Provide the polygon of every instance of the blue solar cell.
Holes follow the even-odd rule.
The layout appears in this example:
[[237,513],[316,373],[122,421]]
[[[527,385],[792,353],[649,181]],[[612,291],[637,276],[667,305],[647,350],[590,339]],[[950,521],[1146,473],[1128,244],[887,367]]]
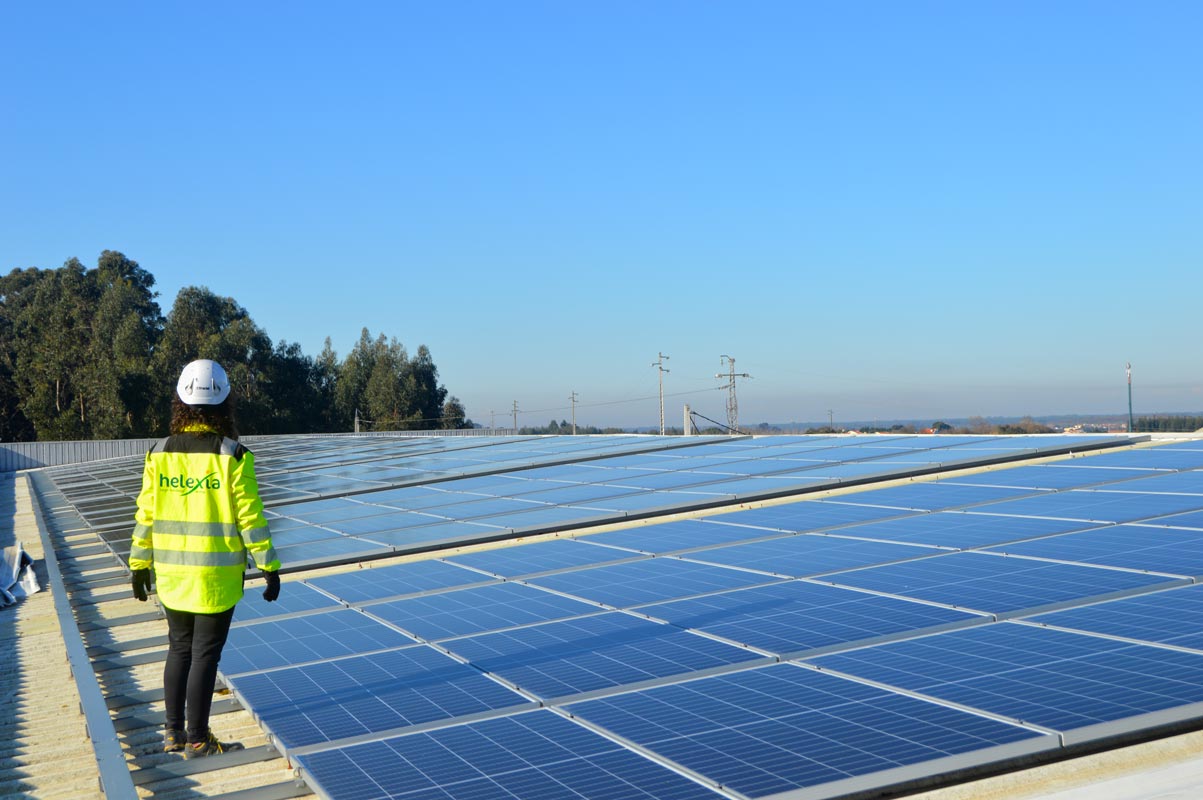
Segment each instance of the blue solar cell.
[[307,583],[349,604],[368,602],[428,591],[472,585],[491,581],[479,573],[438,560],[427,560],[366,569],[309,579]]
[[1203,509],[1203,496],[1194,495],[1142,494],[1095,490],[1069,490],[1060,492],[996,503],[975,509],[984,512],[1017,516],[1032,516],[1055,517],[1088,521],[1120,523],[1183,512]]
[[235,606],[234,625],[285,616],[323,610],[336,609],[341,605],[338,601],[300,581],[292,580],[288,575],[282,579],[281,592],[277,601],[270,603],[263,602],[261,598],[255,596],[256,583],[252,582],[244,600]]
[[1169,528],[1138,525],[1114,525],[993,548],[997,552],[1181,575],[1203,575],[1203,531],[1194,532]]
[[515,709],[527,704],[523,697],[467,666],[424,644],[390,651],[231,677],[229,684],[285,749],[399,729],[417,724],[502,709]]
[[633,490],[616,488],[604,485],[594,485],[588,484],[567,486],[561,485],[556,488],[541,490],[521,495],[525,499],[547,503],[565,505],[591,505],[595,502],[610,498],[632,494]]
[[755,526],[793,532],[803,532],[882,519],[908,513],[897,509],[828,501],[802,501],[794,503],[762,507],[709,517],[710,520],[724,523]]
[[1001,623],[815,658],[810,662],[819,666],[1032,723],[1063,732],[1134,717],[1203,701],[1203,655],[1014,623]]
[[966,549],[1066,532],[1083,528],[1089,525],[1080,521],[1000,516],[971,512],[952,511],[924,513],[843,528],[838,533],[849,536]]
[[1110,593],[1172,585],[1174,579],[1125,571],[971,552],[965,552],[836,574],[828,577],[833,583],[999,614],[1039,608],[1050,604],[1101,597]]
[[1030,494],[1030,490],[1019,488],[962,485],[948,482],[924,482],[871,490],[841,497],[844,502],[872,505],[899,507],[920,510],[936,510],[978,505]]
[[566,522],[580,525],[589,522],[621,519],[622,515],[604,511],[585,508],[571,507],[544,506],[530,510],[472,518],[474,522],[518,530],[531,529],[550,529],[564,526]]
[[634,554],[611,548],[600,547],[569,539],[558,539],[549,541],[526,543],[521,545],[460,554],[447,558],[447,562],[480,570],[502,577],[511,578],[538,573],[594,565],[638,557]]
[[713,518],[715,522],[699,520],[680,520],[587,536],[588,542],[659,554],[724,544],[770,536],[780,536],[780,532],[767,529],[724,524],[718,520],[727,520],[727,516]]
[[1089,463],[1090,459],[1078,460],[1062,464],[1049,464],[1030,466],[1022,466],[950,478],[947,482],[961,484],[1007,486],[1049,490],[1079,487],[1125,480],[1129,478],[1147,476],[1149,472],[1135,469],[1092,467]]
[[301,756],[297,760],[306,780],[334,800],[486,800],[534,800],[538,798],[575,798],[579,800],[698,800],[719,795],[682,776],[550,711],[543,710]]
[[284,666],[292,666],[310,662],[413,644],[414,640],[355,610],[343,609],[334,611],[234,627],[231,631],[222,655],[221,671],[226,676]]
[[782,655],[861,642],[878,637],[960,624],[976,624],[984,620],[982,616],[942,607],[802,581],[789,581],[768,586],[755,587],[643,607],[640,612],[684,628],[697,630],[741,644],[756,647]]
[[330,521],[343,521],[363,517],[370,517],[391,512],[387,509],[354,501],[349,499],[336,498],[286,506],[278,510],[285,515],[312,524],[324,524]]
[[412,527],[391,531],[380,532],[371,534],[372,540],[393,546],[398,552],[426,550],[437,544],[457,544],[496,536],[506,529],[475,522],[461,522],[457,521]]
[[655,558],[636,562],[604,566],[533,578],[530,583],[618,608],[623,608],[745,586],[776,581],[768,576],[726,568],[686,562],[671,558]]
[[1115,451],[1089,456],[1091,466],[1104,466],[1143,469],[1152,469],[1169,470],[1203,468],[1203,450],[1175,445],[1161,445],[1154,447],[1131,450]]
[[1203,511],[1158,517],[1146,520],[1141,524],[1150,525],[1159,525],[1189,528],[1203,529]]
[[1159,493],[1178,493],[1203,495],[1203,470],[1192,470],[1180,472],[1161,474],[1132,479],[1113,485],[1098,487],[1100,491]]
[[725,546],[690,553],[686,557],[690,560],[748,569],[753,569],[791,577],[801,577],[921,557],[936,552],[932,548],[915,545],[868,541],[823,534],[800,534],[763,541]]
[[428,641],[473,634],[599,612],[600,607],[518,583],[506,582],[479,587],[452,591],[365,606],[363,610]]
[[959,754],[979,753],[983,763],[998,758],[1000,750],[1010,753],[1029,752],[1056,746],[1052,736],[789,664],[783,664],[572,704],[566,710],[689,768],[723,786],[752,798],[831,783],[831,796],[842,794],[836,782]]
[[299,523],[281,530],[277,530],[277,526],[273,520],[270,527],[273,544],[278,547],[288,546],[331,539],[342,538],[342,534],[323,528]]
[[1163,591],[1030,617],[1029,621],[1109,635],[1203,650],[1203,585],[1196,584]]
[[319,565],[343,560],[368,557],[392,552],[392,548],[380,542],[352,537],[336,537],[291,545],[285,544],[276,547],[277,555],[284,566],[295,568],[300,566]]
[[474,667],[498,676],[531,693],[547,699],[757,660],[757,654],[667,625],[617,612],[552,622],[442,642],[442,646],[469,661]]

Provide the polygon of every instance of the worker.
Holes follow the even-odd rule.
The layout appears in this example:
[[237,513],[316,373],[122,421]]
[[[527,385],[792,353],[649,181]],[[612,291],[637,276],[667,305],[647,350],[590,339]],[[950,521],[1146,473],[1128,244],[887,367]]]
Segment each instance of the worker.
[[220,742],[208,726],[220,657],[229,632],[235,606],[242,597],[249,552],[266,581],[263,599],[274,602],[280,592],[279,563],[260,500],[252,453],[237,441],[229,380],[222,366],[209,359],[190,362],[181,372],[172,402],[170,436],[156,443],[146,455],[129,559],[134,597],[145,602],[151,589],[152,569],[159,602],[168,621],[169,646],[164,672],[166,717],[164,752],[181,752],[188,759],[244,749],[239,742]]

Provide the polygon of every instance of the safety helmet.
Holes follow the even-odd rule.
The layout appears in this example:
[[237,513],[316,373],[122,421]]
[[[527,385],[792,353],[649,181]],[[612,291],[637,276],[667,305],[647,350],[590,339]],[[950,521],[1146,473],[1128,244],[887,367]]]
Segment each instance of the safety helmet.
[[206,358],[190,362],[183,370],[177,383],[176,391],[181,400],[187,405],[219,405],[229,396],[230,386],[226,371],[217,363]]

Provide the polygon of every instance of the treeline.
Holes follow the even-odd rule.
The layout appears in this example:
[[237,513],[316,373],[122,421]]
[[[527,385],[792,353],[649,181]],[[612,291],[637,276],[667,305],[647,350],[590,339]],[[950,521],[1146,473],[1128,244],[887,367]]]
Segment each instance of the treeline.
[[105,250],[91,269],[72,257],[60,269],[18,268],[0,278],[0,441],[116,439],[165,435],[170,417],[170,401],[180,369],[192,359],[209,358],[221,363],[231,377],[240,431],[250,434],[313,433],[351,431],[357,414],[369,430],[472,428],[461,403],[438,382],[438,371],[425,344],[412,357],[396,338],[372,337],[366,327],[351,352],[340,362],[328,339],[316,359],[303,353],[298,343],[273,342],[233,298],[218,296],[205,287],[182,288],[165,317],[157,303],[154,276],[120,252]]
[[[546,426],[523,426],[518,429],[518,435],[572,435],[574,432],[572,424],[566,420],[556,422],[553,418]],[[626,432],[621,428],[610,427],[600,428],[594,426],[576,425],[575,435],[617,434]]]
[[1193,432],[1203,429],[1203,417],[1197,416],[1168,416],[1136,417],[1133,424],[1134,431],[1139,432]]

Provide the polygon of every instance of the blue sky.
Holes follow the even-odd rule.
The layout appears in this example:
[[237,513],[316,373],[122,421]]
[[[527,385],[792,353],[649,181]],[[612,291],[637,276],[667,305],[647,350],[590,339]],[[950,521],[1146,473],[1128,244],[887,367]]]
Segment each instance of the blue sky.
[[1127,412],[1124,362],[1132,361],[1135,412],[1203,411],[1203,101],[1203,4],[1038,2],[515,2],[6,4],[0,15],[0,269],[59,266],[73,255],[92,267],[102,249],[118,249],[156,275],[165,312],[182,286],[201,285],[238,300],[275,341],[295,341],[315,356],[327,336],[344,356],[364,328],[430,349],[445,384],[477,422],[507,421],[517,400],[520,425],[569,418],[572,391],[581,425],[657,425],[657,353],[666,353],[666,417],[679,426],[685,402],[712,419],[725,420],[721,354],[735,357],[741,423],[840,420]]

